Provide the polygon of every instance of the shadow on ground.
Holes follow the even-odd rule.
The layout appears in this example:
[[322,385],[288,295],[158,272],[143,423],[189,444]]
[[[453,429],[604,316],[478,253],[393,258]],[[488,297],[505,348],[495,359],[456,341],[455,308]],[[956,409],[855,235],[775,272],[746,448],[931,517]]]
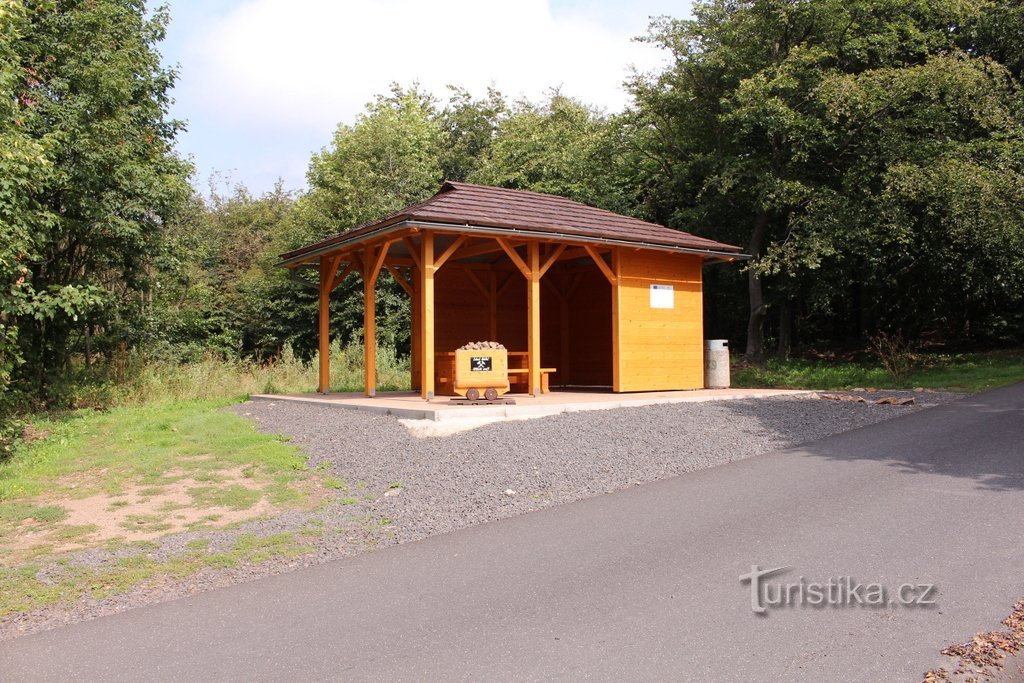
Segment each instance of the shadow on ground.
[[[931,474],[974,479],[979,489],[999,491],[1024,490],[1024,382],[947,403],[871,425],[872,445],[851,455],[848,446],[851,441],[861,438],[861,428],[835,435],[794,449],[808,455],[842,461],[872,460],[885,462],[900,474]],[[772,425],[772,414],[756,412],[750,404],[738,402],[727,407],[737,415],[756,417],[766,429],[782,430],[784,425]],[[920,454],[914,446],[926,439],[935,437],[934,416],[943,416],[941,445]],[[976,445],[984,439],[987,448],[979,450]],[[872,409],[870,404],[860,404],[866,409]]]

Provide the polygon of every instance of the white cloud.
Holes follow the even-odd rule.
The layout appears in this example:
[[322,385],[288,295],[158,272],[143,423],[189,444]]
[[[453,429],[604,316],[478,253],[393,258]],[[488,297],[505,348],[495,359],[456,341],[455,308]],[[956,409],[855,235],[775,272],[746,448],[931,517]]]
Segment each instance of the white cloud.
[[631,64],[647,70],[663,59],[652,47],[631,42],[631,28],[616,29],[587,20],[579,11],[567,16],[554,16],[548,0],[449,0],[443,3],[409,0],[254,0],[245,2],[194,34],[185,55],[179,100],[187,104],[192,119],[199,113],[252,130],[312,128],[327,132],[340,121],[351,122],[375,94],[385,92],[392,81],[408,84],[416,80],[436,95],[444,96],[447,83],[462,85],[479,94],[492,83],[508,96],[538,98],[551,86],[562,86],[565,93],[610,110],[620,110],[629,100],[621,86]]

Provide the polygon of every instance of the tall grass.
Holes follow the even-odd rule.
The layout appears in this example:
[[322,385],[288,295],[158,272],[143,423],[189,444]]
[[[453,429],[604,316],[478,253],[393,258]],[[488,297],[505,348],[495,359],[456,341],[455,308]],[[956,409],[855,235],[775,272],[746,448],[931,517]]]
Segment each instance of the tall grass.
[[[316,360],[304,361],[296,357],[287,346],[279,358],[264,362],[226,358],[211,354],[196,361],[184,363],[165,360],[156,360],[134,355],[122,361],[122,367],[105,371],[104,379],[78,383],[75,387],[73,402],[76,406],[102,408],[120,406],[142,405],[185,400],[235,400],[257,393],[308,393],[316,391],[318,382],[318,365]],[[361,344],[353,344],[343,347],[336,343],[331,347],[331,391],[361,391],[363,387],[363,348]],[[410,385],[409,361],[390,348],[377,348],[377,389],[382,390],[408,390]]]
[[733,385],[739,387],[763,387],[809,389],[842,389],[859,388],[908,389],[918,387],[963,392],[977,392],[1024,380],[1024,353],[1020,350],[959,354],[934,353],[909,355],[907,370],[897,379],[878,362],[832,361],[795,359],[784,361],[770,361],[763,365],[748,365],[734,358]]

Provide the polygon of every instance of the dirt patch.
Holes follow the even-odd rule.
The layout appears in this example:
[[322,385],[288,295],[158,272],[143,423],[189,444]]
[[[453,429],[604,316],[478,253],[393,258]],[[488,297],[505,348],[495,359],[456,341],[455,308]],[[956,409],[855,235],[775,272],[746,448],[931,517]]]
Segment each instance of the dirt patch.
[[58,505],[67,512],[59,524],[41,525],[33,520],[25,520],[4,544],[6,549],[16,552],[27,551],[46,546],[55,552],[75,550],[115,539],[131,542],[152,540],[163,535],[206,527],[219,527],[273,514],[280,510],[264,496],[263,483],[247,476],[245,467],[209,471],[203,475],[177,470],[168,470],[157,484],[128,484],[118,494],[100,493],[78,498],[65,496],[40,500],[41,504]]

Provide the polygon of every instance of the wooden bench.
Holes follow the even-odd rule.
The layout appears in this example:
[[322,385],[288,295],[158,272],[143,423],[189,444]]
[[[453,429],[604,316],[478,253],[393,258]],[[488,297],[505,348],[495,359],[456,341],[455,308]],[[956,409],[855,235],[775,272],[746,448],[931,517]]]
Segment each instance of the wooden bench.
[[[510,384],[528,383],[529,368],[508,368]],[[541,378],[541,393],[549,393],[549,378],[550,374],[557,372],[557,368],[540,368]]]

